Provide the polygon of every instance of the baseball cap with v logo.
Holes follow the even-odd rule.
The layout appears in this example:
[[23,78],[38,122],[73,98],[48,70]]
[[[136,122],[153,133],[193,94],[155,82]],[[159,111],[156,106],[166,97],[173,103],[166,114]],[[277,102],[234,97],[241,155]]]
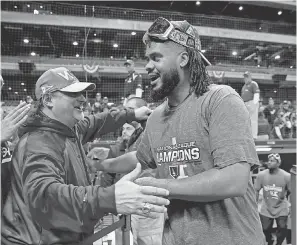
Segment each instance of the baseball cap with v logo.
[[75,93],[87,90],[93,90],[97,87],[94,83],[80,82],[74,75],[71,71],[64,67],[60,67],[52,69],[51,69],[43,73],[37,81],[36,83],[35,90],[35,94],[37,99],[39,100],[42,96],[44,94],[57,91],[67,92],[72,93],[70,92]]

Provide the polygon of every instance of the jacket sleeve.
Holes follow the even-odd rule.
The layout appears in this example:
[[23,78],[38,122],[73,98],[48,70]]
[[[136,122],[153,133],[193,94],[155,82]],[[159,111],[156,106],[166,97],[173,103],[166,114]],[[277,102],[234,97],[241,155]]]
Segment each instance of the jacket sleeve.
[[125,124],[136,120],[134,110],[132,109],[124,109],[116,113],[113,113],[113,117],[110,113],[98,113],[95,115],[88,116],[78,123],[78,132],[82,140],[82,145],[93,140],[93,139],[101,137],[101,136],[110,132],[113,132]]
[[116,213],[114,186],[104,188],[97,186],[77,186],[64,184],[66,177],[63,165],[59,160],[51,155],[39,153],[27,156],[22,169],[23,196],[33,218],[42,228],[49,229],[64,230],[74,232],[90,232],[93,228],[96,222],[107,213]]

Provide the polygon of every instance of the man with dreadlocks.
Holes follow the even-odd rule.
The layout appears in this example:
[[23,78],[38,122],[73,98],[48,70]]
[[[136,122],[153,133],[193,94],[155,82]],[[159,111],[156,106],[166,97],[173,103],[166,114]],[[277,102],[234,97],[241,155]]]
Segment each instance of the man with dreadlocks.
[[[169,21],[163,18],[158,18],[147,31],[143,38],[146,48],[147,65],[146,69],[151,80],[151,95],[153,99],[158,100],[166,99],[160,106],[153,111],[147,122],[147,126],[136,154],[129,153],[111,161],[104,161],[96,164],[99,169],[107,170],[113,168],[123,171],[129,171],[135,167],[138,160],[141,164],[143,169],[150,168],[157,168],[158,179],[146,177],[135,180],[138,184],[160,187],[170,190],[169,197],[172,201],[168,207],[168,219],[165,223],[163,238],[163,245],[203,245],[207,244],[216,245],[265,245],[265,240],[261,227],[259,215],[257,211],[256,196],[250,173],[251,168],[259,164],[251,129],[248,112],[242,99],[231,87],[223,85],[210,85],[210,80],[205,67],[210,64],[201,52],[200,40],[196,29],[186,21]],[[143,207],[143,212],[150,212],[150,204]]]

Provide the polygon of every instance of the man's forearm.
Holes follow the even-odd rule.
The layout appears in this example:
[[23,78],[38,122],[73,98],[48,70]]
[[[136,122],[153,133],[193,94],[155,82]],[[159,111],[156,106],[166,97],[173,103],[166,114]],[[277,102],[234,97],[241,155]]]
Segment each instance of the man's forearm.
[[135,152],[132,152],[125,154],[116,158],[107,159],[102,161],[97,161],[95,165],[95,168],[99,171],[101,171],[113,173],[127,173],[131,171],[135,168],[138,161],[135,154],[137,153]]
[[181,179],[152,179],[152,183],[144,183],[146,184],[164,188],[169,190],[171,199],[178,199],[190,201],[203,202],[209,202],[221,200],[237,196],[241,196],[245,194],[247,189],[248,183],[250,176],[250,167],[248,163],[239,163],[220,169],[211,169],[200,174],[193,176]]

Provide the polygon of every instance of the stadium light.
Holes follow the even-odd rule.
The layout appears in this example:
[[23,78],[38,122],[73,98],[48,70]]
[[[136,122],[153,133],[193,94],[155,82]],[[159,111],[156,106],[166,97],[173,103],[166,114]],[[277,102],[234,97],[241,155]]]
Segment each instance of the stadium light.
[[23,42],[27,44],[28,42],[29,44],[29,40],[28,39],[24,39]]
[[31,52],[31,56],[35,56],[37,54],[35,52]]
[[237,54],[236,50],[235,52],[234,50],[232,53],[233,56],[236,56]]
[[136,35],[136,32],[132,31],[134,32],[131,32],[131,35],[134,35],[132,36]]
[[200,1],[196,1],[196,5],[199,6],[201,4]]
[[118,47],[118,44],[114,43],[116,44],[113,44],[113,47],[116,48]]
[[92,40],[94,41],[92,42],[97,43],[103,43],[103,40],[99,38],[97,38]]
[[79,54],[76,54],[76,57],[79,57]]
[[282,15],[282,11],[278,11],[278,15]]
[[77,46],[78,44],[77,40],[76,42],[75,40],[73,43],[74,46]]
[[242,11],[243,9],[242,5],[241,7],[240,5],[239,10]]
[[276,55],[275,58],[276,60],[280,59],[280,55]]

